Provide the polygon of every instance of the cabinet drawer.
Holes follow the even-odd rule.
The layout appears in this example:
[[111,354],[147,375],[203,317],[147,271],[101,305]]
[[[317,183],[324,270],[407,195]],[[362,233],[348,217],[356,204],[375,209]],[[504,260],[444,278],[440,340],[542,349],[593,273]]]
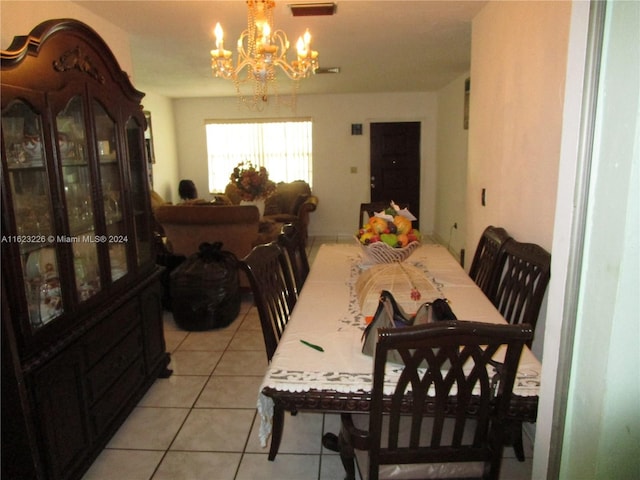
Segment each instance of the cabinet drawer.
[[90,404],[94,403],[102,394],[134,362],[142,360],[142,332],[140,326],[130,333],[115,346],[112,350],[105,355],[103,359],[88,372],[87,381],[88,398]]
[[86,363],[88,367],[92,366],[104,355],[111,350],[116,343],[133,328],[140,324],[140,316],[137,301],[131,301],[120,308],[94,328],[86,335],[85,349]]
[[116,416],[125,409],[132,408],[128,404],[130,397],[137,392],[144,381],[144,364],[143,359],[140,355],[129,367],[117,381],[111,386],[94,406],[90,410],[89,416],[92,432],[95,436],[99,436],[105,431]]

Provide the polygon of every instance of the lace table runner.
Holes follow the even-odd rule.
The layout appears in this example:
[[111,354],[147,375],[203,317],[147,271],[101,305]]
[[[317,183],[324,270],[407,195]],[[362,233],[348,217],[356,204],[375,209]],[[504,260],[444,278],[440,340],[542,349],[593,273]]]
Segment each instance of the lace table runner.
[[[394,297],[407,313],[414,314],[422,303],[432,301],[438,298],[444,298],[442,291],[442,284],[430,273],[426,263],[419,261],[407,261],[400,264],[389,264],[369,266],[361,264],[361,257],[355,256],[349,259],[350,263],[349,277],[347,284],[349,291],[349,302],[346,314],[338,319],[340,329],[347,327],[354,327],[363,330],[366,326],[366,317],[374,314],[378,304],[379,292],[384,289],[390,291]],[[414,287],[420,293],[420,299],[411,299],[411,291]]]

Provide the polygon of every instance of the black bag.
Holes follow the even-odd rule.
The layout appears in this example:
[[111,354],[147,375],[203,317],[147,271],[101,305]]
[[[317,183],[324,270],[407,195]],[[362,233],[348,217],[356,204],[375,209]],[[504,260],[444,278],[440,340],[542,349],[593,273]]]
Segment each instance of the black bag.
[[209,330],[228,326],[239,314],[241,299],[238,276],[238,261],[233,253],[222,250],[222,242],[200,244],[198,253],[192,255],[171,273],[171,297],[173,315],[177,325],[186,330],[193,331]]
[[[374,356],[378,336],[377,332],[379,328],[398,328],[406,326],[417,325],[429,323],[436,321],[457,320],[446,299],[437,299],[430,303],[426,302],[419,307],[415,315],[411,316],[407,315],[389,291],[382,290],[380,295],[379,304],[371,322],[366,328],[362,336],[364,341],[362,351],[365,355]],[[397,351],[394,350],[389,353],[388,361],[395,363],[403,363]]]

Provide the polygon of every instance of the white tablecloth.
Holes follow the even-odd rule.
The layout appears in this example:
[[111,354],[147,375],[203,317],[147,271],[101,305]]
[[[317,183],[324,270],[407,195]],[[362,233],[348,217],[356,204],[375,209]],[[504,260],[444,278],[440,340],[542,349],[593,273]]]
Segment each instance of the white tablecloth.
[[[327,389],[345,393],[371,390],[373,366],[372,358],[361,353],[363,331],[366,324],[356,294],[356,281],[366,266],[362,266],[361,250],[358,245],[326,244],[321,246],[281,340],[265,375],[260,391],[266,387],[282,391],[296,392]],[[437,297],[447,298],[458,319],[480,321],[490,323],[505,323],[504,319],[487,298],[444,247],[437,245],[423,245],[404,262],[422,271],[434,289],[423,293],[420,302],[430,301]],[[541,365],[526,346],[521,357],[514,393],[521,396],[538,396]],[[274,401],[260,392],[258,400],[258,407],[261,417],[260,440],[264,447],[270,434]],[[299,341],[304,340],[323,348],[324,352],[317,351]]]

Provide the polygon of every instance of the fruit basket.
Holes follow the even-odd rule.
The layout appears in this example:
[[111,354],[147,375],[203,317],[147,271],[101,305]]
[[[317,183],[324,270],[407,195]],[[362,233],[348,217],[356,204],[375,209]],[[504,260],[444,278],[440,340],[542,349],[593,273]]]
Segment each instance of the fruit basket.
[[376,212],[356,234],[356,238],[362,249],[366,263],[377,264],[403,262],[420,246],[421,235],[419,231],[412,226],[412,221],[417,219],[406,209],[401,209],[391,200],[390,207],[380,212]]
[[361,247],[366,263],[377,264],[401,262],[405,260],[420,246],[420,242],[416,241],[411,242],[404,247],[400,248],[394,248],[383,242],[377,242],[366,245],[363,244],[358,241],[358,243]]

